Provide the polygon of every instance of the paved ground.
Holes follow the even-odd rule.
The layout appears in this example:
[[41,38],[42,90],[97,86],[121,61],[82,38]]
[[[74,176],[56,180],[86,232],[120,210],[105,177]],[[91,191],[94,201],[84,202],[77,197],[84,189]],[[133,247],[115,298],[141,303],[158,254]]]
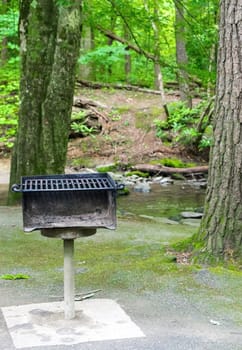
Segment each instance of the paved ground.
[[[121,339],[81,343],[72,346],[62,345],[55,346],[33,347],[37,350],[73,349],[84,350],[90,349],[101,350],[119,350],[124,349],[130,350],[147,349],[178,350],[210,350],[214,349],[225,350],[237,350],[242,349],[242,335],[239,329],[222,325],[220,326],[211,323],[204,315],[200,314],[190,305],[185,305],[183,300],[174,300],[173,306],[171,302],[171,296],[163,295],[141,296],[138,301],[131,295],[128,300],[121,295],[119,302],[125,311],[140,328],[144,332],[145,337],[139,338]],[[1,319],[0,323],[1,327],[0,336],[1,350],[11,350],[15,349],[4,320],[1,313]],[[31,348],[21,348],[26,350]]]

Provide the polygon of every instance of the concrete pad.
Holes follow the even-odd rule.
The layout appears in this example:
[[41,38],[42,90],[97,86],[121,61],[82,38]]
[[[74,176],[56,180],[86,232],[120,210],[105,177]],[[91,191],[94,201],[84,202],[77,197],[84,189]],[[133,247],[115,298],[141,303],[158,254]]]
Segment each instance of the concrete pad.
[[15,347],[19,349],[29,347],[40,346],[63,345],[71,345],[91,341],[97,341],[140,337],[144,337],[144,333],[132,322],[130,318],[115,301],[108,299],[91,299],[75,303],[76,317],[71,320],[64,320],[64,302],[59,302],[23,305],[17,306],[3,307],[2,310],[4,317]]

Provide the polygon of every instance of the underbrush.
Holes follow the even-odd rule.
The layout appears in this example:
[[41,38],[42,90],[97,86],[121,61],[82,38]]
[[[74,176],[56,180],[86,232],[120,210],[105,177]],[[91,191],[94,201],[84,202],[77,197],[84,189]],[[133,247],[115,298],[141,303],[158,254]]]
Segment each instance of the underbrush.
[[213,111],[213,101],[203,101],[191,109],[185,106],[183,102],[179,101],[177,102],[173,102],[168,105],[169,117],[167,120],[163,121],[159,119],[155,119],[154,122],[156,130],[156,136],[161,139],[164,143],[173,144],[180,144],[191,150],[198,152],[208,150],[211,145],[213,140],[212,133],[211,118]]
[[19,89],[19,72],[17,68],[11,64],[7,64],[0,70],[0,92],[1,96],[0,103],[0,145],[8,150],[13,147],[13,141],[16,134],[18,121],[19,99],[18,93]]

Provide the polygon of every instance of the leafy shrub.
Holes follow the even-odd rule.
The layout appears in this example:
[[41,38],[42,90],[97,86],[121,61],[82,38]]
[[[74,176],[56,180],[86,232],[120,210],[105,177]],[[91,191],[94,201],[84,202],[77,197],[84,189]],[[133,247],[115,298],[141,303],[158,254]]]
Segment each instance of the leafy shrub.
[[[197,129],[197,124],[199,120],[200,116],[202,112],[206,106],[207,102],[201,102],[195,107],[191,109],[185,106],[184,102],[178,101],[180,102],[173,102],[168,105],[169,117],[166,121],[162,121],[158,119],[155,119],[154,122],[156,129],[156,136],[163,141],[169,141],[178,142],[186,146],[200,150],[206,148],[210,146],[212,142],[212,134],[207,135],[207,136]],[[208,121],[205,117],[203,122],[206,126]],[[202,130],[205,129],[208,129],[203,127]]]
[[0,71],[0,92],[1,96],[0,103],[0,141],[7,149],[13,147],[13,139],[16,134],[18,121],[19,99],[18,93],[19,87],[19,72],[15,65],[10,64],[6,64]]
[[90,128],[84,124],[79,123],[75,122],[74,121],[71,125],[71,129],[76,133],[79,133],[83,135],[83,136],[87,136],[92,135],[93,129],[91,126]]
[[93,135],[96,131],[94,127],[90,127],[87,125],[86,124],[86,116],[87,118],[85,111],[81,111],[77,113],[73,113],[71,117],[71,131],[72,129],[74,133],[79,134],[84,137],[89,136],[95,137]]

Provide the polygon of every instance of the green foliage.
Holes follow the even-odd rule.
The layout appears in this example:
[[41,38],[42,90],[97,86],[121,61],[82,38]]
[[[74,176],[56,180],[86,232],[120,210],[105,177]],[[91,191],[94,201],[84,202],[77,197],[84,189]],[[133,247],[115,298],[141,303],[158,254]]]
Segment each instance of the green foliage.
[[12,39],[17,37],[17,33],[18,17],[18,11],[17,11],[13,9],[9,9],[6,13],[2,14],[0,14],[0,40],[2,41],[3,38],[7,37]]
[[18,93],[19,87],[19,52],[17,31],[18,21],[18,13],[16,4],[12,1],[10,2],[11,8],[7,7],[3,7],[0,16],[0,51],[2,51],[2,58],[0,74],[0,93],[1,97],[0,102],[0,143],[4,146],[6,150],[12,147],[15,134],[17,129],[19,101]]
[[117,171],[118,167],[118,165],[116,164],[109,164],[111,165],[101,166],[97,167],[97,171],[101,173],[111,172],[113,171]]
[[2,51],[2,65],[8,63],[17,64],[19,60],[19,53],[18,36],[17,32],[18,20],[18,11],[14,8],[7,9],[7,11],[3,13],[0,13],[0,51]]
[[187,50],[189,58],[189,70],[191,74],[199,78],[205,87],[210,82],[213,86],[215,85],[216,69],[215,50],[216,50],[218,34],[218,18],[219,0],[205,0],[188,0],[186,7],[186,32]]
[[139,171],[135,170],[137,171],[132,171],[125,173],[125,176],[128,177],[135,175],[143,178],[147,178],[149,177],[149,173]]
[[74,167],[81,168],[86,168],[90,167],[90,168],[94,166],[91,159],[89,158],[82,158],[78,157],[80,158],[74,159],[72,160],[70,165]]
[[[101,2],[97,0],[83,3],[84,27],[95,28],[97,22],[101,27],[128,41],[142,51],[155,55],[158,49],[162,65],[162,72],[164,81],[176,81],[176,56],[174,26],[175,2],[171,0],[154,1],[150,0],[145,3],[140,0],[128,2],[124,0],[108,0]],[[217,22],[219,5],[217,0],[188,0],[184,3],[180,2],[184,9],[184,21],[186,45],[189,63],[187,69],[189,74],[200,81],[204,87],[214,87],[216,72],[216,59],[215,55],[218,27]],[[95,70],[96,79],[100,81],[127,81],[132,84],[149,87],[153,87],[153,62],[144,55],[138,54],[131,49],[125,51],[125,45],[112,42],[112,45],[107,45],[107,38],[99,31],[93,29],[95,41],[95,50],[86,53],[81,59],[82,63],[92,62]],[[128,53],[131,57],[132,67],[128,80],[125,75],[124,58]],[[154,23],[158,30],[158,34],[154,30]]]
[[98,48],[88,53],[81,56],[79,60],[79,63],[84,64],[88,63],[92,63],[99,64],[103,66],[109,67],[110,65],[111,64],[119,62],[125,55],[129,54],[125,48],[125,46],[117,42],[115,42],[111,45],[106,45]]
[[169,167],[178,168],[183,168],[194,167],[195,165],[195,163],[193,163],[183,162],[182,160],[175,158],[163,158],[159,160],[153,160],[152,159],[151,164],[157,164]]
[[118,196],[126,196],[130,194],[130,192],[129,188],[125,187],[123,189],[119,189],[117,192]]
[[11,64],[6,64],[0,71],[0,94],[2,98],[0,100],[0,141],[7,149],[13,147],[13,139],[16,134],[18,119],[19,99],[18,95],[19,83],[19,73],[15,66]]
[[71,116],[71,121],[77,121],[77,120],[81,122],[84,122],[86,118],[86,114],[85,111],[80,111],[76,113],[73,113]]
[[79,133],[83,135],[83,136],[87,136],[92,135],[93,137],[92,132],[93,134],[93,129],[91,126],[90,128],[88,127],[84,124],[79,123],[75,122],[74,122],[72,123],[71,124],[71,128],[75,133]]
[[[125,46],[115,41],[112,45],[104,45],[86,53],[85,53],[80,57],[79,62],[81,64],[91,64],[95,65],[95,72],[98,80],[105,81],[115,81],[124,80],[123,65],[124,67],[124,57],[130,53],[125,49]],[[112,74],[109,72],[112,71]]]
[[89,127],[85,124],[86,122],[86,113],[82,111],[81,111],[77,113],[73,113],[71,117],[71,130],[75,131],[73,132],[79,134],[80,134],[84,137],[89,136],[96,137],[93,135],[96,131],[94,127]]
[[0,278],[0,279],[9,280],[14,280],[25,279],[29,279],[30,277],[29,275],[23,274],[3,274],[5,275],[1,275]]
[[[169,113],[169,119],[165,121],[161,121],[160,119],[153,120],[156,128],[156,135],[164,141],[172,139],[173,142],[178,142],[185,146],[194,147],[198,148],[199,151],[210,146],[212,142],[212,133],[207,131],[212,129],[209,127],[206,128],[207,132],[203,135],[197,128],[197,124],[200,116],[205,107],[207,102],[206,101],[200,103],[192,109],[187,108],[183,102],[173,102],[168,105]],[[208,119],[205,118],[205,124]]]

